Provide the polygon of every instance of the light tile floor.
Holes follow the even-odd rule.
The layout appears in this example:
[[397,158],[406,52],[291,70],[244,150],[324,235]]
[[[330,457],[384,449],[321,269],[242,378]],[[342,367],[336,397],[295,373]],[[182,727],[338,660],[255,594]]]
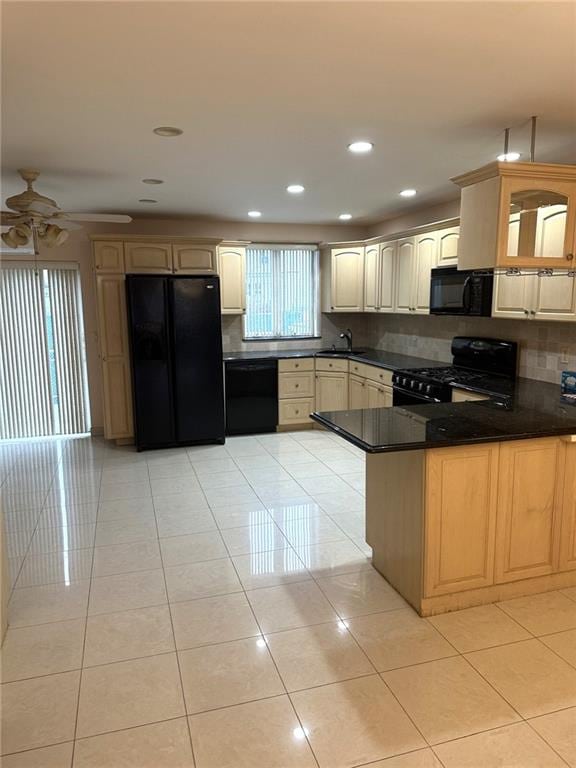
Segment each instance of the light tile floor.
[[11,624],[2,654],[2,763],[5,768],[210,768],[497,768],[576,768],[576,590],[566,590],[421,620],[370,565],[370,551],[364,542],[363,453],[333,435],[317,431],[230,439],[223,445],[137,454],[94,439],[31,442],[0,445],[0,475],[12,573]]

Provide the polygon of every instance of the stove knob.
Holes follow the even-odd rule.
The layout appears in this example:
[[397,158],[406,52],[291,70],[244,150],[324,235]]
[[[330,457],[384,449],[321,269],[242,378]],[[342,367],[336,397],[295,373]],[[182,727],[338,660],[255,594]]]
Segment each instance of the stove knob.
[[433,395],[434,391],[434,388],[432,384],[428,384],[425,389],[425,394],[428,395]]
[[426,388],[427,385],[423,382],[420,382],[418,386],[418,391],[421,392],[425,392]]
[[410,388],[415,391],[418,390],[419,382],[415,380],[412,380],[410,383]]

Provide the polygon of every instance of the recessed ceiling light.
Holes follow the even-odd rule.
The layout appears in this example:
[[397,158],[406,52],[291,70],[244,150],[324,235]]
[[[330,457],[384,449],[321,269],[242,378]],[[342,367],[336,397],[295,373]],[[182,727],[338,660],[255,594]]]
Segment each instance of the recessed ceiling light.
[[253,210],[248,212],[248,216],[252,218],[257,218],[261,217],[262,213],[261,212],[256,210]]
[[303,185],[299,184],[292,184],[288,186],[287,185],[286,191],[292,194],[299,194],[304,192],[305,191],[305,187]]
[[157,200],[153,199],[145,198],[141,198],[143,199],[139,199],[139,202],[145,204],[154,204],[158,202]]
[[412,197],[416,195],[417,191],[414,189],[404,189],[398,194],[403,197]]
[[152,130],[156,135],[164,137],[174,137],[179,136],[183,134],[183,130],[175,127],[167,126],[161,126]]
[[352,217],[353,216],[349,213],[341,213],[338,218],[341,220],[350,220]]
[[366,153],[371,152],[374,146],[373,143],[366,141],[362,140],[353,142],[348,145],[348,151],[358,154]]
[[497,156],[497,160],[501,162],[512,162],[517,161],[521,157],[521,153],[512,151],[512,152],[503,153]]
[[160,179],[152,178],[146,178],[142,179],[143,183],[151,185],[159,185],[164,183],[164,181]]

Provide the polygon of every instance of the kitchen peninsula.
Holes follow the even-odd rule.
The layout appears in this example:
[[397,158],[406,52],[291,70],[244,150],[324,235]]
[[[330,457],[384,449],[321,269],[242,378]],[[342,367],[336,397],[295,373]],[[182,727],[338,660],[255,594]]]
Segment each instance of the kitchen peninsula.
[[520,378],[505,397],[477,402],[453,402],[313,414],[313,419],[366,452],[366,538],[373,551],[373,565],[400,593],[423,616],[576,585],[576,408],[561,401],[558,386]]

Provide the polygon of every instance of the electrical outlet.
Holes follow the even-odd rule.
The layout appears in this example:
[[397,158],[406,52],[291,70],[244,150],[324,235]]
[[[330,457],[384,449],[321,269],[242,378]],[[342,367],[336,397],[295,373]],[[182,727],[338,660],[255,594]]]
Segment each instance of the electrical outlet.
[[568,364],[569,360],[569,352],[568,348],[563,348],[561,349],[561,353],[560,362],[563,364]]

